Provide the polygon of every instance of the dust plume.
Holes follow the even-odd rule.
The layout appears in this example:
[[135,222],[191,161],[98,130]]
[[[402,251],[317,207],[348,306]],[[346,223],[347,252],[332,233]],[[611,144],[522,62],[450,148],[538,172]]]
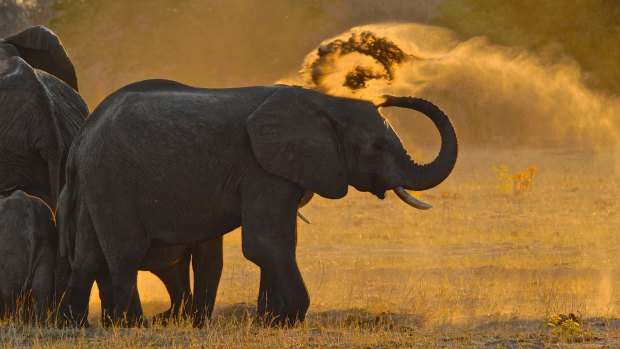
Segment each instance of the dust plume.
[[391,0],[385,3],[372,0],[340,1],[248,0],[211,1],[197,0],[135,0],[131,1],[69,0],[57,0],[54,17],[49,23],[50,28],[58,34],[75,65],[82,88],[80,92],[92,109],[110,93],[127,84],[148,78],[166,78],[201,87],[233,87],[253,85],[268,85],[297,68],[305,55],[322,40],[359,24],[384,20],[404,19],[427,22],[438,0]]
[[[295,77],[281,81],[300,84],[336,95],[375,100],[385,94],[418,96],[431,100],[449,114],[456,125],[461,140],[467,143],[530,147],[535,146],[565,146],[597,150],[617,148],[619,139],[620,97],[589,89],[584,83],[584,74],[577,63],[569,57],[556,50],[533,52],[513,47],[492,45],[483,37],[477,37],[461,42],[451,30],[420,24],[380,24],[357,27],[336,37],[324,41],[317,50],[307,55],[302,66],[301,79]],[[389,65],[367,52],[350,48],[342,49],[348,43],[364,44],[364,37],[391,43],[390,50],[398,53]],[[362,75],[361,86],[350,83],[351,77]]]
[[[597,172],[600,176],[612,176],[620,171],[620,97],[591,88],[585,82],[588,76],[576,61],[556,48],[549,48],[535,52],[516,47],[493,45],[483,36],[461,41],[451,30],[420,24],[379,24],[357,27],[322,42],[317,49],[306,56],[299,75],[290,77],[282,82],[299,84],[334,95],[364,99],[378,102],[383,94],[416,96],[431,100],[446,112],[454,122],[461,142],[468,146],[485,147],[489,149],[513,148],[530,149],[560,148],[591,159],[596,156],[600,162],[610,165],[607,171],[600,171],[583,162],[565,163],[561,165]],[[386,110],[385,114],[403,139],[406,148],[419,149],[420,142],[426,146],[439,143],[431,125],[420,125],[420,118],[404,117],[407,112]],[[600,269],[600,277],[594,281],[599,289],[598,295],[592,295],[593,306],[603,309],[609,306],[614,298],[613,271],[606,263],[610,255],[603,244],[595,243],[581,251],[586,258],[594,260]],[[561,167],[543,162],[547,178],[561,172]],[[372,51],[364,48],[379,43],[388,49]],[[529,158],[532,163],[544,160]],[[361,50],[346,46],[357,45]],[[424,161],[433,157],[422,156]]]
[[309,66],[312,83],[314,84],[315,89],[320,89],[323,83],[323,78],[327,76],[326,70],[329,71],[330,66],[334,65],[336,61],[349,54],[356,53],[370,57],[380,64],[384,72],[374,70],[372,66],[366,66],[356,65],[351,72],[347,73],[343,86],[356,90],[367,87],[366,83],[372,79],[385,79],[391,82],[394,78],[394,69],[406,60],[410,58],[396,45],[388,39],[383,37],[378,37],[371,32],[366,31],[361,33],[353,32],[347,41],[337,39],[319,47],[317,51],[317,59]]

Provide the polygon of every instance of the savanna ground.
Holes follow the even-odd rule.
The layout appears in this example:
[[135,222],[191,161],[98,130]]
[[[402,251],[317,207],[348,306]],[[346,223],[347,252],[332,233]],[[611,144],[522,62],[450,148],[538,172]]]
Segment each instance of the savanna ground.
[[[1,347],[72,347],[76,346],[113,347],[462,347],[470,348],[620,347],[620,277],[620,262],[615,261],[620,247],[620,217],[617,213],[620,184],[617,174],[618,153],[577,151],[573,149],[515,150],[475,149],[464,147],[452,177],[437,188],[421,194],[422,199],[436,205],[430,211],[417,211],[406,206],[390,193],[384,201],[352,190],[345,199],[334,201],[317,197],[302,211],[313,221],[312,225],[299,224],[298,261],[311,297],[311,306],[305,323],[293,329],[264,328],[251,322],[258,285],[259,269],[242,257],[239,230],[225,237],[225,265],[213,321],[206,329],[197,330],[186,324],[164,327],[156,325],[145,329],[102,329],[97,325],[98,299],[94,291],[91,307],[92,328],[62,331],[6,322],[0,326]],[[139,286],[146,314],[150,316],[167,308],[167,295],[162,284],[150,273],[140,273]],[[529,189],[518,195],[513,194],[511,184],[492,168],[505,164],[509,176],[534,165],[538,170]],[[577,317],[576,321],[560,321],[557,316],[572,314]]]

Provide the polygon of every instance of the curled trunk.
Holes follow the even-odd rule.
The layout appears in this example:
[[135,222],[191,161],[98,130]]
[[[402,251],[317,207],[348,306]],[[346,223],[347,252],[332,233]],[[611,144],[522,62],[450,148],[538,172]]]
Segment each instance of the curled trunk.
[[419,209],[427,209],[433,206],[423,202],[415,198],[405,191],[407,189],[420,191],[432,188],[436,186],[446,179],[453,169],[458,155],[458,142],[454,128],[450,120],[445,113],[432,103],[420,98],[384,96],[385,100],[379,107],[397,107],[406,108],[418,111],[428,116],[437,128],[441,138],[441,148],[436,158],[431,162],[427,164],[420,164],[412,160],[410,164],[410,180],[402,185],[394,189],[399,198],[408,204]]
[[441,148],[436,158],[431,162],[427,164],[419,164],[412,160],[410,169],[411,177],[410,183],[406,183],[402,186],[407,189],[420,191],[435,187],[448,177],[455,165],[458,152],[458,144],[455,130],[450,120],[445,113],[432,103],[420,98],[384,96],[385,100],[379,107],[398,107],[412,109],[420,112],[428,116],[437,128],[441,138]]

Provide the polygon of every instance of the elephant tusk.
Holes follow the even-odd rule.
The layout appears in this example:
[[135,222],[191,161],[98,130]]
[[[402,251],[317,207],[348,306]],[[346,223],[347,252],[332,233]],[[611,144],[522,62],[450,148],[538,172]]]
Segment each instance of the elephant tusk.
[[305,223],[310,224],[311,224],[311,221],[302,213],[298,210],[297,212],[297,216],[305,222]]
[[433,207],[432,205],[421,201],[410,195],[403,187],[400,186],[393,189],[393,190],[402,201],[415,208],[424,210],[429,209]]

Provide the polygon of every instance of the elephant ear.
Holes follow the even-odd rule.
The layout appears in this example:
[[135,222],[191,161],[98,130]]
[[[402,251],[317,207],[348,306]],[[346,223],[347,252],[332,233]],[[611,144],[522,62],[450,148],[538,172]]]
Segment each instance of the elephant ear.
[[77,91],[78,90],[76,73],[74,67],[57,35],[47,28],[43,26],[33,26],[3,40],[15,46],[19,52],[20,57],[33,67],[47,72],[57,77]]
[[348,187],[348,179],[343,155],[340,150],[338,133],[329,116],[321,111],[326,104],[319,99],[325,97],[315,92],[296,87],[281,87],[251,114],[247,121],[247,127],[254,153],[261,166],[270,173],[283,177],[298,184],[305,189],[328,198],[340,198],[347,194]]

